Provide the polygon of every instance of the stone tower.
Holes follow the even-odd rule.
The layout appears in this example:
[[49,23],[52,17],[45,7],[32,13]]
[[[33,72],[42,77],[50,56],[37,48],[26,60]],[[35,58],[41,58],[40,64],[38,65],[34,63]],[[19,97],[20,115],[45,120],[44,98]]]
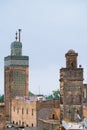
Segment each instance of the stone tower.
[[[20,40],[21,39],[17,40],[17,32],[16,34],[16,39],[15,41],[11,43],[11,54],[8,56],[4,58],[4,87],[5,99],[6,115],[6,120],[10,121],[11,119],[11,100],[16,97],[19,97],[28,96],[28,72],[29,60],[28,56],[23,56],[22,53],[22,42],[21,44]],[[19,35],[20,37],[20,33],[19,31]]]
[[61,68],[60,71],[60,120],[62,121],[64,119],[69,119],[67,120],[74,122],[83,120],[82,119],[82,97],[83,81],[83,68],[80,67],[82,66],[77,67],[77,60],[78,52],[77,54],[74,50],[70,50],[65,54],[66,60],[66,68]]

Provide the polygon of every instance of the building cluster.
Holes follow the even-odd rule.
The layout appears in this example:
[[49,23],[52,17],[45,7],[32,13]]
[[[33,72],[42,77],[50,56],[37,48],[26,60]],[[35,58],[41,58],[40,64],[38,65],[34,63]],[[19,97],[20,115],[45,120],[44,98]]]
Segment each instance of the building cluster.
[[[16,33],[16,39],[15,41],[11,43],[11,51],[10,55],[6,56],[4,59],[4,90],[5,102],[3,112],[4,112],[4,116],[3,122],[1,122],[3,125],[3,130],[8,126],[11,125],[15,127],[21,127],[32,128],[32,126],[35,130],[39,129],[39,130],[43,129],[41,124],[43,124],[45,120],[47,121],[48,119],[48,127],[54,127],[58,126],[59,122],[59,116],[60,118],[59,111],[59,104],[60,106],[59,100],[46,100],[45,96],[41,95],[39,95],[29,96],[29,57],[24,55],[22,55],[22,44],[20,40],[20,29],[19,32],[19,39]],[[50,121],[52,122],[53,126],[51,125]],[[1,105],[0,108],[1,110]],[[55,119],[55,124],[54,122]]]
[[75,123],[80,122],[84,120],[84,118],[87,118],[87,84],[82,83],[84,79],[83,76],[83,69],[81,65],[80,64],[78,68],[77,60],[78,52],[77,54],[74,50],[70,50],[65,54],[66,60],[66,67],[60,69],[60,100],[46,100],[46,99],[43,95],[29,97],[29,92],[29,57],[27,56],[22,55],[22,44],[20,40],[20,29],[19,32],[19,38],[18,38],[16,33],[16,39],[15,41],[11,43],[11,54],[8,56],[4,58],[4,88],[5,104],[0,104],[0,129],[5,130],[6,126],[9,124],[14,126],[15,127],[20,127],[35,128],[35,130],[56,130],[66,122],[72,123],[74,122]]

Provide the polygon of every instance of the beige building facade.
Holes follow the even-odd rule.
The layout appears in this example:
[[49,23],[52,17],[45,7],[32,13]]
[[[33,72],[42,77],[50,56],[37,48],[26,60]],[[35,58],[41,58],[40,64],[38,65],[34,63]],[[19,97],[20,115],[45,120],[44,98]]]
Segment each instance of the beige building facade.
[[50,118],[52,116],[55,118],[57,116],[59,115],[54,116],[56,115],[55,114],[53,115],[47,114],[50,113],[51,113],[54,108],[58,108],[57,109],[59,108],[59,104],[58,100],[54,101],[31,101],[23,100],[15,99],[13,100],[12,101],[11,116],[11,121],[14,125],[15,124],[19,126],[32,127],[38,127],[38,120],[44,118],[42,119]]
[[29,102],[22,100],[18,100],[14,99],[16,100],[12,100],[12,106],[11,113],[12,111],[11,116],[11,121],[12,123],[20,126],[24,126],[33,127],[37,126],[37,115],[36,117],[37,113],[37,112],[36,108],[37,106],[36,102]]

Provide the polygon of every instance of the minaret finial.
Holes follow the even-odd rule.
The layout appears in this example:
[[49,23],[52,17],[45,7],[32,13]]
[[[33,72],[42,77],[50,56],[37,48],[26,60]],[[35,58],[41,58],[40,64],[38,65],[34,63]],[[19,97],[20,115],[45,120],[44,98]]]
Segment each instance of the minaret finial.
[[15,36],[16,42],[18,38],[17,34],[18,35],[17,31],[15,34],[16,34],[16,38]]
[[20,41],[20,35],[21,29],[18,29],[19,33],[19,43]]

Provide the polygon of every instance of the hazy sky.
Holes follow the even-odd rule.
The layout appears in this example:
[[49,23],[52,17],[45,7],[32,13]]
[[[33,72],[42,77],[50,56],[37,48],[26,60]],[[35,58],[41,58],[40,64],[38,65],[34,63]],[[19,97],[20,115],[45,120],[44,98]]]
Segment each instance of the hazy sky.
[[11,41],[12,43],[15,39],[15,32],[20,28],[22,29],[21,38],[22,43],[23,47],[23,55],[28,55],[29,57],[29,87],[30,91],[31,91],[38,94],[50,94],[54,89],[58,89],[59,87],[59,70],[61,67],[65,67],[65,53],[70,49],[72,49],[79,53],[78,60],[78,64],[81,64],[84,69],[84,82],[86,82],[87,78],[87,0],[0,0],[0,46],[1,44],[0,51],[0,93],[2,94],[4,90],[4,57],[10,55],[10,49]]

